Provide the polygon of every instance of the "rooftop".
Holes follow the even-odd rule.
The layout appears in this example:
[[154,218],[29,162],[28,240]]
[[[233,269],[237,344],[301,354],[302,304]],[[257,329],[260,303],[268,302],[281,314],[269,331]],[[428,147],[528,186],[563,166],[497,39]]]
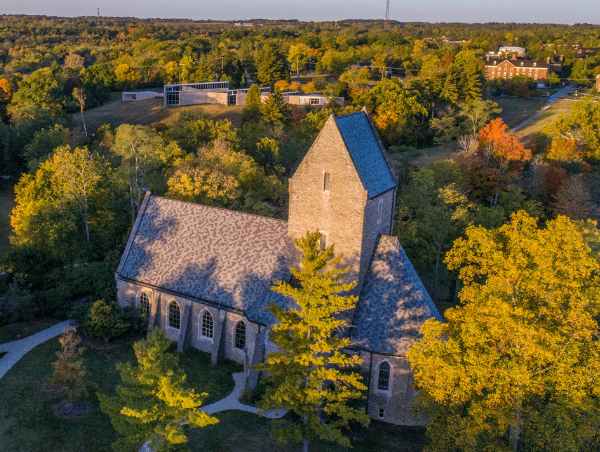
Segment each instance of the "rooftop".
[[292,244],[287,235],[287,222],[255,215],[148,195],[132,233],[132,239],[122,258],[117,274],[121,277],[164,289],[182,296],[205,301],[241,312],[258,312],[252,306],[264,297],[274,279],[287,279],[289,272],[288,253]]
[[427,319],[432,318],[442,321],[442,317],[435,306],[396,237],[380,236],[375,246],[375,250],[365,280],[354,315],[351,337],[358,348],[377,353],[393,355],[405,355],[412,345],[422,337],[419,332],[422,325]]
[[359,112],[334,118],[365,189],[368,190],[368,197],[372,198],[397,186],[394,173],[375,129],[364,110]]

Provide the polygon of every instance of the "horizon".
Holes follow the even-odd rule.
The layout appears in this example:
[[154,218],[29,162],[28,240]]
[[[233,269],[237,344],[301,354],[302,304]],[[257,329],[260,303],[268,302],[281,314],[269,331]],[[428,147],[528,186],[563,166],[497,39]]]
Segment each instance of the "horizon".
[[[37,0],[4,0],[8,4],[3,7],[2,15],[23,15],[73,18],[96,17],[100,7],[100,18],[128,18],[158,20],[181,20],[227,22],[261,20],[274,20],[308,22],[336,22],[350,20],[385,20],[386,0],[364,2],[359,0],[331,1],[324,4],[316,0],[305,0],[301,5],[273,0],[264,0],[259,4],[250,4],[236,0],[224,0],[219,3],[206,5],[194,3],[189,0],[172,0],[167,8],[156,0],[108,0],[102,3],[83,0],[77,5],[62,1],[48,1],[41,5]],[[390,0],[389,20],[404,23],[450,24],[454,23],[475,24],[498,23],[572,25],[600,25],[600,11],[592,13],[592,4],[583,0],[574,0],[566,7],[557,0],[552,0],[524,3],[518,0],[506,0],[500,9],[493,9],[485,0],[448,0],[442,3],[431,0],[423,0],[416,4],[404,5],[395,0]],[[338,11],[343,11],[344,17]]]

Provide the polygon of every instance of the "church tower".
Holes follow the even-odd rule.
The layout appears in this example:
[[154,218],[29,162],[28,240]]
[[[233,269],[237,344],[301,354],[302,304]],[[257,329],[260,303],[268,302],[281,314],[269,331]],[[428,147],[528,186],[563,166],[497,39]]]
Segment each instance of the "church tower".
[[343,254],[342,266],[350,265],[347,281],[357,280],[356,294],[360,292],[378,234],[392,235],[393,229],[393,219],[397,178],[390,161],[367,111],[363,111],[339,117],[330,116],[289,183],[289,206],[288,235],[292,238],[304,237],[307,231],[319,230],[322,234],[322,247],[334,244],[336,254]]

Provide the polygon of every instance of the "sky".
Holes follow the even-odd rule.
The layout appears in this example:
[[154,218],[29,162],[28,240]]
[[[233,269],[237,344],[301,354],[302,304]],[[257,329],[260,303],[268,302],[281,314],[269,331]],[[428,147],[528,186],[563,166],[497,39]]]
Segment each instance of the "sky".
[[[173,18],[225,20],[274,19],[297,19],[303,21],[326,21],[348,19],[384,19],[387,0],[219,0],[215,1],[199,0],[0,0],[0,14],[23,14],[74,17],[96,15],[99,7],[101,16],[149,18]],[[487,22],[552,23],[572,24],[579,23],[600,24],[600,2],[596,0],[505,0],[493,2],[489,0],[422,0],[410,1],[390,0],[390,19],[405,22],[450,22],[483,23]]]

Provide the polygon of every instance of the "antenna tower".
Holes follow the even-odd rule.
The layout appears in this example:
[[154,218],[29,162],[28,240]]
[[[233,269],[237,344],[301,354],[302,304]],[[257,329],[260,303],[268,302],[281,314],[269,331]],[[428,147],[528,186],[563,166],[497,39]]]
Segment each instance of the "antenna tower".
[[387,0],[386,5],[385,20],[388,21],[389,19],[389,10],[390,0]]

